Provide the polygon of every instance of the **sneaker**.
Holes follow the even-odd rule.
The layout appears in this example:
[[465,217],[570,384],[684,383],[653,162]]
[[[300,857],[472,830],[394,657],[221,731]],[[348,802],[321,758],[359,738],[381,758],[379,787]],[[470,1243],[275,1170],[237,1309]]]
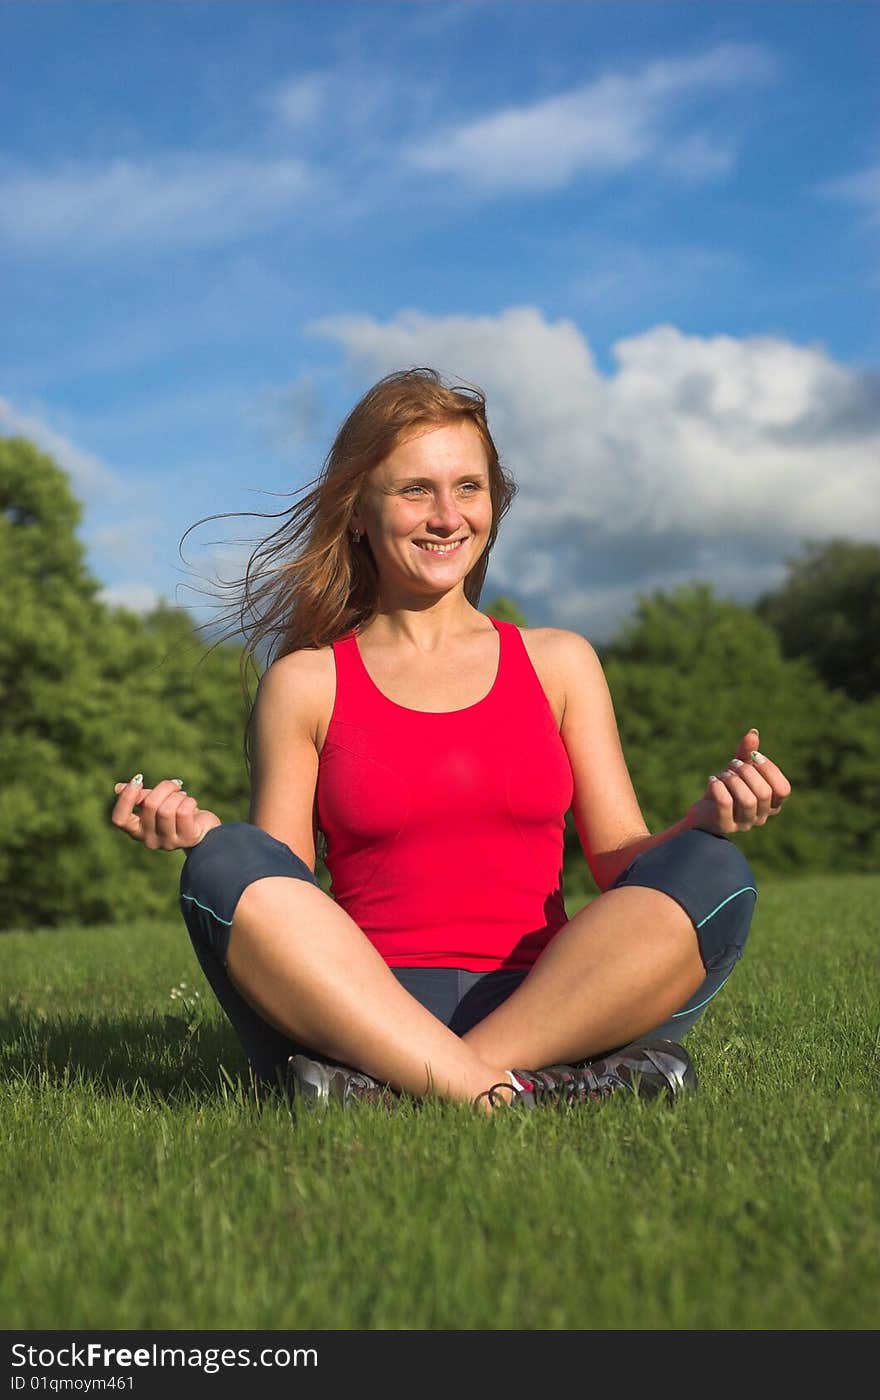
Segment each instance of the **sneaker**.
[[294,1096],[315,1107],[334,1102],[345,1108],[353,1103],[370,1103],[383,1107],[390,1107],[397,1102],[397,1095],[387,1086],[382,1085],[366,1074],[343,1066],[314,1060],[302,1055],[294,1055],[288,1060],[287,1077]]
[[510,1105],[529,1109],[544,1106],[560,1107],[605,1099],[622,1088],[640,1097],[655,1097],[664,1093],[672,1100],[683,1092],[696,1090],[698,1080],[692,1062],[683,1046],[666,1039],[637,1045],[583,1065],[558,1064],[537,1071],[513,1070],[513,1075],[522,1087],[514,1090],[510,1098],[499,1092],[502,1088],[510,1090],[511,1084],[496,1084],[479,1096],[488,1098],[491,1108]]
[[[520,1087],[513,1087],[509,1081],[495,1084],[478,1096],[476,1102],[486,1098],[493,1109],[502,1106],[515,1106],[520,1108],[557,1107],[607,1098],[614,1090],[610,1084],[600,1084],[588,1068],[559,1064],[535,1071],[515,1070],[511,1071]],[[509,1095],[498,1091],[503,1089],[510,1091]]]
[[698,1076],[688,1053],[682,1045],[668,1040],[658,1040],[633,1046],[591,1063],[588,1067],[601,1083],[615,1088],[624,1086],[639,1097],[655,1097],[664,1094],[672,1100],[683,1093],[694,1092],[698,1087]]

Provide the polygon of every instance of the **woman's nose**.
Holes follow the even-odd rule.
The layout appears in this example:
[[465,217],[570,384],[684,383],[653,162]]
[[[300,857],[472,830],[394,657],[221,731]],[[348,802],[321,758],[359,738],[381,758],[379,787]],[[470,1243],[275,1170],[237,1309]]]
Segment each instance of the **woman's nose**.
[[429,517],[429,525],[436,528],[453,529],[461,523],[461,514],[452,492],[438,492],[434,498],[432,510]]

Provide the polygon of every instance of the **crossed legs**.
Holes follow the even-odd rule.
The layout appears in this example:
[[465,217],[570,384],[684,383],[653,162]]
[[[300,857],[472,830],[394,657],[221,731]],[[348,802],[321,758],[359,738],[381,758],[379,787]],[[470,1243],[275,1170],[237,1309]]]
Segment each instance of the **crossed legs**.
[[407,992],[349,916],[318,887],[284,877],[268,877],[249,885],[239,900],[232,923],[225,969],[244,998],[272,1025],[316,1052],[366,1071],[378,1080],[419,1096],[431,1092],[442,1098],[471,1099],[505,1078],[505,1068],[536,1068],[563,1060],[580,1059],[628,1041],[662,1021],[693,994],[705,976],[693,925],[684,910],[663,892],[636,887],[606,892],[577,914],[560,930],[526,978],[504,1003],[460,1039]]
[[350,917],[318,887],[288,878],[269,877],[248,886],[237,904],[229,940],[226,970],[243,997],[271,1024],[315,1052],[367,1072],[378,1080],[421,1097],[431,1092],[443,1098],[471,1099],[505,1078],[503,1066],[487,1063],[415,999],[396,980],[393,973]]
[[[615,885],[564,924],[519,986],[486,1017],[459,1037],[403,987],[346,911],[319,888],[310,869],[284,845],[244,822],[215,828],[189,856],[181,879],[181,905],[200,961],[258,1073],[284,1059],[291,1042],[358,1069],[411,1094],[470,1100],[504,1079],[507,1068],[537,1069],[556,1062],[586,1059],[635,1040],[670,1018],[685,1029],[724,979],[742,951],[751,915],[753,878],[740,852],[728,841],[688,831],[640,857]],[[657,885],[675,889],[680,902]]]

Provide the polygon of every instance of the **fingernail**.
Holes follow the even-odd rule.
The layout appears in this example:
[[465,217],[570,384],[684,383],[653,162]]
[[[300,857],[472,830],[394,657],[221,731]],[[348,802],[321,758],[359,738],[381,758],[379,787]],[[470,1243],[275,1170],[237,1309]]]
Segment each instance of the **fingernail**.
[[752,733],[759,735],[759,731],[758,729],[753,727],[754,728],[749,729],[747,732],[751,734]]
[[731,760],[731,767],[738,768],[743,766],[743,761],[737,759]]
[[143,786],[143,773],[136,773],[130,781],[132,785],[139,786]]
[[716,775],[710,775],[708,779],[708,782],[713,782],[718,780]]
[[756,749],[751,755],[751,761],[756,764],[766,762],[766,757],[758,751]]
[[183,786],[183,780],[175,777],[172,781],[179,787],[182,788]]

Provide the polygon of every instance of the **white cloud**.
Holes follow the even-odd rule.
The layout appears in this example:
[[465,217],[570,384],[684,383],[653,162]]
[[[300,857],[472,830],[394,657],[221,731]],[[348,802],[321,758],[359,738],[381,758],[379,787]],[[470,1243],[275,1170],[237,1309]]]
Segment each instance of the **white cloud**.
[[120,477],[96,455],[77,446],[66,437],[54,430],[38,416],[17,409],[6,399],[0,397],[0,431],[3,435],[24,437],[46,452],[70,475],[76,494],[91,497],[122,494],[126,488]]
[[315,180],[303,162],[293,158],[269,160],[229,156],[174,155],[149,161],[118,159],[104,166],[71,165],[49,173],[7,172],[0,174],[0,240],[26,251],[60,247],[69,253],[92,254],[119,247],[215,243],[238,237],[246,231],[289,214],[315,186]]
[[710,138],[704,132],[694,132],[678,141],[674,141],[666,148],[657,151],[657,164],[669,175],[677,179],[697,181],[727,174],[733,169],[735,162],[735,151],[732,145]]
[[734,158],[729,140],[720,141],[704,131],[693,131],[679,139],[667,133],[668,125],[689,96],[766,81],[776,75],[777,64],[768,51],[756,45],[724,43],[700,56],[651,62],[633,77],[609,73],[577,89],[440,130],[431,138],[411,143],[404,151],[404,160],[419,170],[454,174],[481,188],[492,190],[545,190],[563,187],[583,171],[602,172],[625,170],[648,160],[661,164],[668,174],[701,179],[727,172]]
[[291,78],[278,89],[272,97],[272,106],[286,128],[295,131],[312,125],[323,113],[328,102],[331,78],[326,72],[314,71]]
[[102,589],[97,595],[99,600],[110,607],[119,607],[142,615],[152,612],[162,600],[162,595],[147,585],[136,583],[122,583]]
[[[277,127],[286,135],[311,143],[313,152],[323,140],[321,160],[315,155],[315,165],[320,164],[328,181],[334,178],[325,168],[330,163],[339,182],[334,194],[342,211],[357,193],[352,175],[362,177],[365,163],[370,165],[370,181],[387,174],[389,165],[394,164],[402,133],[424,127],[444,101],[444,80],[421,67],[392,66],[390,58],[379,59],[374,52],[365,53],[356,46],[347,56],[323,68],[294,75],[264,96],[263,104],[273,116]],[[353,172],[350,168],[352,158],[357,163]]]
[[870,225],[880,224],[880,163],[826,183],[818,187],[818,192],[834,198],[838,198],[857,205],[866,211]]
[[311,153],[264,154],[267,133],[255,154],[221,151],[160,153],[147,157],[119,157],[100,163],[73,160],[45,170],[0,163],[0,242],[25,254],[49,252],[88,257],[128,248],[151,249],[220,245],[305,214],[324,222],[370,217],[415,170],[455,174],[490,194],[504,189],[543,190],[563,187],[583,171],[618,172],[645,164],[671,178],[694,181],[727,174],[735,161],[736,135],[726,126],[722,137],[702,128],[679,129],[693,99],[718,96],[726,87],[764,82],[776,73],[775,60],[760,46],[729,42],[698,56],[651,62],[632,74],[607,73],[576,89],[445,128],[436,125],[445,100],[442,78],[372,66],[367,73],[350,61],[296,74],[258,100],[274,119],[273,143],[288,138]]
[[96,526],[90,532],[90,545],[101,561],[115,573],[123,571],[129,567],[132,559],[151,553],[150,542],[156,530],[161,529],[162,522],[139,516]]
[[[128,480],[93,452],[89,452],[49,425],[41,414],[18,410],[7,400],[0,397],[0,435],[24,437],[50,456],[70,477],[72,492],[85,506],[82,534],[89,552],[89,568],[96,578],[128,571],[134,558],[146,575],[154,571],[157,540],[161,539],[166,525],[156,511],[156,492],[148,476]],[[112,605],[123,606],[140,613],[152,610],[161,594],[142,578],[118,581],[100,591],[98,597]]]
[[779,580],[781,560],[797,552],[804,538],[837,535],[880,541],[880,377],[836,364],[820,346],[797,346],[778,338],[687,337],[673,326],[659,326],[614,345],[615,372],[606,376],[596,367],[588,343],[572,320],[547,321],[538,309],[524,305],[495,316],[430,317],[407,309],[385,324],[370,317],[337,317],[315,322],[310,330],[341,345],[363,386],[393,369],[432,364],[448,379],[477,383],[487,394],[489,420],[502,456],[516,477],[520,492],[501,530],[489,574],[495,586],[511,590],[533,620],[560,621],[576,610],[583,624],[606,632],[631,606],[638,593],[696,578],[709,579],[722,591],[747,600]]

